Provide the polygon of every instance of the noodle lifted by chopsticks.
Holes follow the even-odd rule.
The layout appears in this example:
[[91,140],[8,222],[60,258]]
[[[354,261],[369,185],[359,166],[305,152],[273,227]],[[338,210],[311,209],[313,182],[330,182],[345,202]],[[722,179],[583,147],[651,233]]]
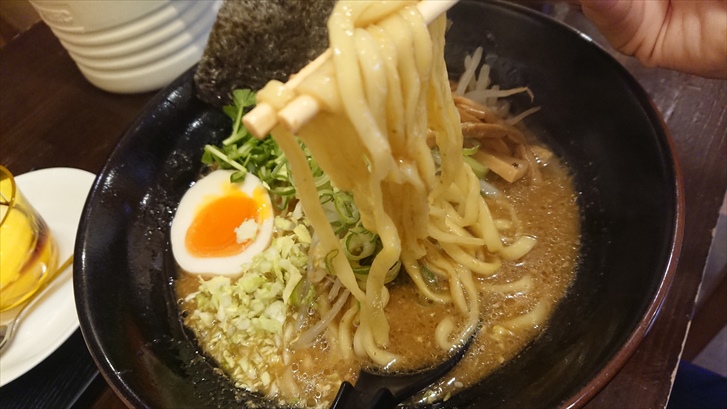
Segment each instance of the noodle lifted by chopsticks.
[[[462,159],[463,138],[459,114],[452,98],[443,54],[446,21],[443,15],[427,27],[413,2],[375,2],[341,1],[336,5],[328,23],[333,59],[306,79],[293,91],[276,82],[270,82],[258,95],[258,101],[280,108],[297,96],[307,95],[316,99],[323,110],[311,122],[302,127],[298,135],[337,188],[352,193],[364,227],[380,236],[384,247],[375,258],[364,287],[360,288],[343,250],[322,209],[306,158],[294,136],[279,125],[271,132],[288,158],[304,210],[319,238],[323,253],[331,259],[331,269],[358,303],[350,302],[337,325],[339,345],[344,356],[368,357],[381,366],[390,366],[398,357],[386,350],[389,339],[389,325],[384,309],[388,301],[388,292],[384,284],[387,273],[400,261],[421,293],[437,303],[453,303],[466,318],[464,327],[454,337],[455,327],[449,318],[443,319],[436,330],[436,339],[441,348],[447,349],[467,336],[477,323],[479,312],[478,292],[472,274],[491,275],[499,268],[502,259],[520,258],[534,245],[534,239],[523,235],[509,247],[504,246],[488,207],[480,193],[479,180]],[[421,273],[425,268],[448,282],[448,292],[438,292],[428,287]],[[428,132],[434,134],[441,163],[436,163],[427,142]]]

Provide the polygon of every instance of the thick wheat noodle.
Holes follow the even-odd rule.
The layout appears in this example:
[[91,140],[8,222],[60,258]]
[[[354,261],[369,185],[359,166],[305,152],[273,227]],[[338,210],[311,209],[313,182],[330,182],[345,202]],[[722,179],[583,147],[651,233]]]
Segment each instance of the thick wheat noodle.
[[513,238],[519,238],[523,233],[522,223],[518,216],[513,204],[501,197],[496,196],[493,201],[496,205],[501,207],[507,210],[509,217],[508,221],[512,227],[515,231]]
[[456,271],[454,266],[450,260],[438,253],[430,253],[426,260],[429,266],[432,266],[437,268],[444,272],[449,283],[449,290],[452,297],[453,303],[461,312],[465,313],[469,310],[467,301]]
[[[303,152],[291,133],[279,126],[274,129],[272,134],[275,139],[288,158],[292,171],[296,176],[295,182],[307,217],[311,220],[311,225],[328,225],[328,221],[318,200],[318,194],[313,181],[313,177]],[[316,231],[324,249],[331,249],[327,254],[332,254],[332,261],[338,277],[358,300],[363,300],[367,296],[359,289],[353,272],[330,226]]]
[[358,306],[354,302],[350,308],[346,311],[341,319],[339,326],[338,338],[341,354],[345,360],[350,360],[353,358],[353,340],[352,331],[353,321],[358,311]]
[[410,276],[421,293],[428,299],[443,304],[452,302],[451,294],[438,294],[431,290],[424,281],[421,274],[421,268],[417,260],[410,260],[404,257],[402,263],[406,270],[405,270]]
[[[346,358],[354,354],[386,367],[397,361],[398,357],[388,351],[389,325],[385,310],[389,294],[383,284],[389,270],[399,261],[422,295],[438,303],[453,303],[465,318],[456,328],[458,334],[451,340],[454,329],[445,323],[436,338],[442,348],[461,342],[477,324],[480,306],[473,274],[491,275],[500,265],[500,253],[504,247],[486,203],[480,193],[479,181],[462,157],[463,138],[458,111],[453,102],[443,57],[446,19],[442,16],[427,27],[415,6],[397,8],[391,4],[350,1],[337,4],[328,22],[332,59],[300,83],[293,96],[280,91],[282,84],[272,82],[258,94],[258,101],[279,107],[282,100],[304,95],[314,98],[322,109],[298,134],[320,166],[340,190],[352,192],[364,227],[381,237],[382,249],[375,257],[362,290],[322,209],[305,156],[293,135],[279,127],[272,133],[288,159],[303,208],[318,238],[321,252],[331,261],[332,271],[357,301],[341,313],[334,331],[337,341],[330,343]],[[431,290],[422,275],[422,266],[428,266],[438,275],[445,274],[449,291],[441,294]],[[432,133],[441,163],[436,164],[427,140]],[[487,256],[477,247],[487,246]]]
[[478,238],[472,237],[467,234],[452,234],[439,229],[435,225],[430,225],[428,231],[429,236],[439,242],[446,242],[455,244],[463,246],[484,246],[485,244],[484,240]]
[[544,301],[539,301],[528,313],[515,317],[500,324],[512,331],[526,330],[530,330],[541,327],[544,325],[549,315],[552,305],[550,302]]
[[446,317],[442,319],[435,329],[435,340],[438,346],[442,349],[448,349],[452,346],[449,340],[451,334],[455,327],[454,322],[451,317]]
[[528,274],[519,279],[515,281],[504,284],[484,284],[479,287],[485,290],[497,293],[515,293],[526,292],[531,290],[533,286],[533,280],[530,274]]
[[494,274],[500,266],[500,264],[495,262],[485,262],[478,259],[465,251],[459,246],[447,243],[440,243],[441,246],[446,253],[455,261],[463,266],[467,267],[475,273],[488,276]]
[[[476,243],[477,247],[481,248],[487,244],[484,239],[475,237],[463,226],[459,225],[455,223],[449,218],[445,218],[444,222],[447,230],[454,233],[454,235],[460,238],[454,241],[462,245],[466,245],[468,246]],[[448,240],[439,240],[442,241],[448,242]]]

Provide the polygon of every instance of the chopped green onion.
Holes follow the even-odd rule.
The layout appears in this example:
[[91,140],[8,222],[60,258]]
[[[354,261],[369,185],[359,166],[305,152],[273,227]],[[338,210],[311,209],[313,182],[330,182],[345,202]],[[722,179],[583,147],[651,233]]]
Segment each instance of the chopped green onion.
[[339,254],[338,250],[331,250],[325,257],[325,261],[326,271],[331,275],[336,275],[332,263],[333,263],[333,259]]
[[486,175],[489,169],[483,164],[479,162],[475,159],[469,156],[464,156],[463,158],[465,163],[469,165],[472,169],[475,174],[479,179],[483,179]]

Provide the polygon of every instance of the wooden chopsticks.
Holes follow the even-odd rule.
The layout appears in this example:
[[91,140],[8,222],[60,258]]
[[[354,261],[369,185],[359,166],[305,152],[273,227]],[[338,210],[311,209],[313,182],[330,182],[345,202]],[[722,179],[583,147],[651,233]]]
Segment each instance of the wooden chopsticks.
[[[243,122],[247,129],[257,138],[263,138],[279,123],[283,124],[289,131],[295,133],[318,113],[320,107],[317,100],[307,95],[303,95],[296,98],[277,112],[270,104],[260,103],[252,110],[243,117]],[[426,23],[430,23],[453,6],[459,0],[421,0],[417,6]],[[293,90],[302,83],[304,79],[324,65],[333,55],[333,51],[329,48],[295,75],[285,84],[285,88]]]

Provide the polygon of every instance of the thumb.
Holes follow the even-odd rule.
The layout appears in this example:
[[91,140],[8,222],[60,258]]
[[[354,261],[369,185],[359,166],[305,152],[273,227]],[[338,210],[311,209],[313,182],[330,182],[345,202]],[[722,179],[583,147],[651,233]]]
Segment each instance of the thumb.
[[[580,0],[584,14],[596,25],[599,30],[614,47],[625,54],[632,55],[644,53],[651,52],[642,48],[652,48],[657,41],[658,29],[662,25],[663,17],[666,13],[667,3],[659,0],[645,1],[635,0]],[[646,10],[647,2],[652,9]]]

